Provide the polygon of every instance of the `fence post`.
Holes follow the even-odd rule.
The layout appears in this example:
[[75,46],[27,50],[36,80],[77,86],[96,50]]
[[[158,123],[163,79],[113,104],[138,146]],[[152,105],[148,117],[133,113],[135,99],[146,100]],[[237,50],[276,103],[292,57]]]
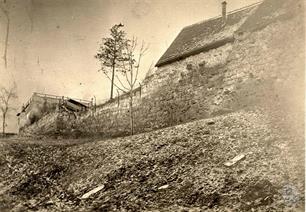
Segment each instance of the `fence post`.
[[117,90],[117,105],[119,108],[120,103],[119,94],[118,88]]
[[90,107],[92,117],[94,114],[94,107],[93,98],[91,98]]
[[94,113],[96,113],[96,96],[94,96]]

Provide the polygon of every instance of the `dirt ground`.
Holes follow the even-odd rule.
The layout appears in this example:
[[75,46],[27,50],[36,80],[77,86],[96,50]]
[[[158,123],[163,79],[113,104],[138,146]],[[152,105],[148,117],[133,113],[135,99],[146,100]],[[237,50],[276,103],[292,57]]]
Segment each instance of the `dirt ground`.
[[[247,109],[213,118],[189,123],[133,136],[104,140],[82,139],[67,140],[59,139],[43,139],[19,138],[1,139],[0,144],[0,211],[138,211],[143,210],[152,211],[156,210],[161,211],[304,211],[304,125],[300,117],[281,115],[277,112],[268,113],[260,108],[255,109]],[[102,185],[101,190],[84,199],[81,198],[84,194]],[[244,157],[231,166],[223,165],[238,155]]]

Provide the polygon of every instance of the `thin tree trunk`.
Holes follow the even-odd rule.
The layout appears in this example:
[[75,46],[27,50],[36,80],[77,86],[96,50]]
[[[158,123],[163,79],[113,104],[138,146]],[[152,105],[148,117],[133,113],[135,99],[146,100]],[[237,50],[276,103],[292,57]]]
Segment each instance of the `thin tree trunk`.
[[134,89],[133,84],[133,69],[131,68],[130,74],[131,80],[130,78],[131,83],[130,98],[130,119],[131,135],[135,134],[134,133],[134,124],[133,109],[133,87]]
[[113,86],[114,82],[115,70],[115,64],[113,64],[112,71],[111,87],[111,92],[110,99],[113,99]]
[[2,125],[3,129],[2,127],[2,134],[4,138],[5,136],[5,128],[6,120],[6,116],[4,112],[3,114],[3,120]]
[[129,103],[130,109],[129,107],[130,115],[130,127],[131,135],[135,134],[134,133],[134,124],[133,109],[133,92],[131,89],[130,96],[130,103],[129,101],[130,105]]

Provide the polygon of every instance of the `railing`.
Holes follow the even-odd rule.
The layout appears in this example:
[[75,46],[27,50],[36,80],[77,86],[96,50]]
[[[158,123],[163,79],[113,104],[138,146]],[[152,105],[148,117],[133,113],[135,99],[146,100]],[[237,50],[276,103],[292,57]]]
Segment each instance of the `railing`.
[[80,99],[76,98],[72,98],[63,96],[52,95],[50,94],[46,94],[34,92],[34,95],[41,96],[39,97],[44,97],[56,99],[62,99],[66,100],[71,99],[75,100],[81,103],[88,104],[88,105],[91,104],[91,101],[87,100]]
[[[99,104],[95,104],[95,107],[98,108],[102,108],[111,103],[117,102],[118,107],[119,106],[122,99],[127,99],[130,93],[131,92],[119,93],[117,89],[117,96],[116,96],[112,99],[106,98],[104,99],[99,101]],[[138,94],[136,93],[139,93],[140,98],[142,94],[142,87],[143,85],[139,83],[139,86],[135,88],[134,88],[132,92],[134,96]]]
[[[72,98],[64,96],[60,96],[56,95],[34,92],[30,99],[27,101],[25,105],[23,105],[23,109],[21,110],[25,111],[28,106],[30,105],[33,100],[33,97],[36,96],[43,98],[47,98],[56,99],[60,101],[66,101],[70,99],[77,101],[83,104],[88,107],[101,108],[108,104],[112,102],[117,102],[118,106],[120,105],[120,99],[126,99],[129,94],[130,93],[125,93],[119,94],[118,92],[117,97],[116,97],[110,100],[108,98],[103,100],[97,105],[95,100],[92,99],[91,101],[87,100],[80,99],[76,98]],[[133,92],[135,96],[138,92],[141,98],[142,87],[141,83],[138,88],[137,86],[132,92]]]
[[49,98],[61,100],[67,100],[72,99],[77,101],[87,106],[88,107],[90,107],[92,105],[92,101],[85,100],[76,98],[72,98],[63,96],[59,96],[50,94],[46,94],[34,92],[30,99],[29,99],[23,107],[23,111],[24,110],[29,106],[32,101],[34,96],[38,96],[44,98]]

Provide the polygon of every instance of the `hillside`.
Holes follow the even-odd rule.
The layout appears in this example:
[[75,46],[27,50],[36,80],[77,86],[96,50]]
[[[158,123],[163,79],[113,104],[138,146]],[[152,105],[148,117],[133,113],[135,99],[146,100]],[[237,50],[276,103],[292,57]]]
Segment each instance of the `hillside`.
[[[246,109],[209,119],[205,119],[134,136],[99,141],[81,140],[55,140],[37,141],[21,138],[0,141],[0,211],[46,210],[61,211],[65,210],[80,211],[96,210],[103,211],[119,210],[124,211],[154,210],[169,211],[203,210],[224,211],[282,211],[287,210],[304,211],[304,146],[302,122],[296,116],[274,110],[269,113],[262,109]],[[82,195],[100,185],[103,189],[85,199],[81,199]],[[243,153],[243,158],[231,166],[225,166],[224,163]]]

